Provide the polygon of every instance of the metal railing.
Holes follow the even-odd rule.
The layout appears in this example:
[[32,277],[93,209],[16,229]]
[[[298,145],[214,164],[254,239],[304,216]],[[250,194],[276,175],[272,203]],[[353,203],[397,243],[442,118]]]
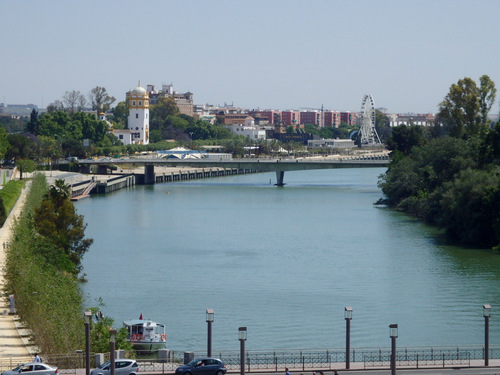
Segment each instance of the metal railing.
[[[345,349],[292,349],[270,350],[246,350],[245,355],[245,364],[247,372],[266,371],[282,372],[287,367],[292,371],[318,371],[344,368],[346,357]],[[472,360],[484,360],[485,352],[483,345],[474,347],[418,347],[398,348],[396,354],[396,366],[410,368],[435,367],[448,367],[455,366],[470,367]],[[205,356],[206,352],[189,352],[169,350],[167,355],[158,360],[158,353],[151,353],[147,356],[132,352],[123,354],[127,359],[137,354],[137,361],[142,373],[153,373],[170,374],[174,372],[176,367],[184,363],[185,357],[200,357]],[[350,362],[364,368],[389,367],[391,353],[389,348],[357,348],[350,351]],[[42,354],[43,361],[59,368],[59,372],[65,374],[75,374],[77,369],[81,369],[85,367],[84,353],[79,353],[52,355]],[[240,365],[239,350],[225,350],[223,351],[214,351],[213,356],[222,359],[229,371],[238,371]],[[20,364],[32,361],[31,357],[0,357],[0,371],[14,368]],[[500,345],[490,346],[489,359],[500,359]],[[96,368],[95,355],[91,354],[90,359],[92,368]],[[109,359],[109,353],[105,353],[104,357],[105,361]]]

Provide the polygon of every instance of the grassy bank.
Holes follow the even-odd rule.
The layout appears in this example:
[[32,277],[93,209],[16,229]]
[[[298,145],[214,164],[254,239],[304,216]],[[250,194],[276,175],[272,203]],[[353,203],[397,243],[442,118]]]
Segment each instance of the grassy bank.
[[74,275],[63,272],[54,267],[46,257],[51,251],[52,244],[36,232],[34,225],[34,213],[47,191],[47,184],[44,175],[36,175],[34,179],[26,200],[25,207],[15,227],[7,258],[6,273],[7,293],[15,295],[17,311],[21,319],[33,333],[33,339],[36,345],[40,347],[43,353],[58,353],[73,352],[84,347],[83,317],[82,310],[82,297],[80,293],[77,280]]
[[8,215],[14,206],[17,200],[20,195],[21,191],[25,185],[25,181],[12,180],[5,184],[0,191],[0,195],[2,207],[0,207],[0,227],[3,226]]

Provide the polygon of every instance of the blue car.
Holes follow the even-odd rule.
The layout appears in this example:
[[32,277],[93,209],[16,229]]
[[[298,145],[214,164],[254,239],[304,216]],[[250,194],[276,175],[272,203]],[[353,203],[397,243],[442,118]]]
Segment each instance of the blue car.
[[227,370],[225,365],[220,359],[214,358],[210,358],[207,357],[203,358],[198,358],[191,361],[188,364],[180,366],[176,369],[175,375],[222,375],[226,374]]

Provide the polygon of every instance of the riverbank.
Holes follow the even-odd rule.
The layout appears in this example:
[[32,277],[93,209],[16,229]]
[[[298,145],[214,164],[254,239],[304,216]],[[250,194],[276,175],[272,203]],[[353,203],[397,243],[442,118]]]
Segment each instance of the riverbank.
[[4,273],[7,257],[8,247],[12,237],[12,231],[15,221],[19,216],[24,206],[27,194],[31,185],[29,181],[23,190],[14,207],[11,211],[4,225],[0,230],[0,288],[2,291],[2,298],[0,298],[0,334],[1,338],[0,345],[0,360],[3,361],[14,358],[16,362],[31,360],[33,353],[37,351],[37,348],[30,344],[29,339],[30,335],[28,330],[23,327],[18,316],[11,312],[11,308],[9,298],[4,289],[5,283]]

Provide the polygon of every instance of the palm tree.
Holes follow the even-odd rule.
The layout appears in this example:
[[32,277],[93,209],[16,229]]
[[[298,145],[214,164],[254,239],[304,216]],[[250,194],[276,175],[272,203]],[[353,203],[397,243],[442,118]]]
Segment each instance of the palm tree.
[[65,180],[61,179],[57,179],[54,185],[51,186],[49,190],[48,195],[54,203],[55,207],[61,207],[64,201],[70,197],[71,190],[69,185],[65,184]]

